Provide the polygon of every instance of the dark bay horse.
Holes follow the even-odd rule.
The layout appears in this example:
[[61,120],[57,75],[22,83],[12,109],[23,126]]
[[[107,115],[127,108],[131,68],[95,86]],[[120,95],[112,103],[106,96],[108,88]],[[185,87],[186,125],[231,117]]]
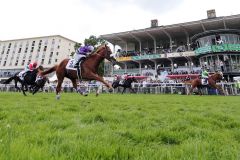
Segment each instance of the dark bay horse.
[[[19,76],[19,72],[15,74],[13,75],[15,76],[10,77],[10,78],[3,82],[3,84],[8,84],[13,80],[14,80],[15,86],[15,88],[19,91],[21,90],[25,96],[26,96],[25,90],[26,92],[29,88],[30,85],[30,89],[31,87],[34,94],[38,91],[38,89],[45,85],[46,79],[46,77],[43,77],[41,83],[36,84],[36,82],[35,84],[36,78],[38,74],[39,73],[43,71],[43,67],[41,66],[40,66],[38,67],[32,71],[28,71],[24,77],[22,81]],[[21,85],[21,87],[20,89],[17,85],[18,81]],[[44,80],[44,84],[43,82]]]
[[[225,95],[225,93],[221,86],[217,85],[216,82],[223,79],[223,73],[221,72],[217,72],[209,76],[208,80],[208,84],[207,86],[212,87],[210,88],[218,89],[218,90],[221,95]],[[184,82],[187,84],[191,84],[191,87],[189,91],[188,95],[191,94],[192,94],[193,90],[193,89],[197,87],[198,89],[199,94],[202,95],[201,91],[199,90],[207,85],[203,85],[202,84],[201,79],[199,78],[194,79],[189,81]]]
[[131,82],[137,82],[136,78],[132,76],[128,77],[126,80],[125,79],[123,84],[120,84],[120,80],[117,80],[112,83],[112,86],[114,89],[118,87],[123,87],[122,95],[125,91],[127,87],[128,88],[134,93],[135,93],[134,89],[133,89],[131,84],[133,83]]
[[[97,71],[100,63],[105,59],[115,63],[117,61],[116,60],[113,55],[111,49],[106,45],[102,45],[92,54],[88,57],[86,59],[81,65],[81,75],[82,79],[87,80],[96,80],[101,82],[106,85],[109,89],[109,92],[112,92],[112,88],[110,84],[109,84],[104,80],[102,76],[98,75]],[[78,90],[77,86],[77,82],[78,78],[76,70],[72,70],[66,69],[66,65],[68,64],[69,59],[65,59],[61,61],[59,65],[56,65],[41,73],[42,76],[53,72],[56,71],[58,82],[56,89],[56,98],[59,99],[60,97],[61,86],[65,77],[70,79],[72,81],[73,87],[77,90]]]

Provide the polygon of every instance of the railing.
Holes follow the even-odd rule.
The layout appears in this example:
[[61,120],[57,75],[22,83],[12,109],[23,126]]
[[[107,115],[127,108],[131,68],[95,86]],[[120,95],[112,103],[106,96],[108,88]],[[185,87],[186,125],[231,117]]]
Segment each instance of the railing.
[[216,52],[225,52],[227,51],[240,52],[240,44],[221,44],[217,45],[213,45],[202,47],[196,49],[195,52],[197,55],[201,54]]
[[[148,85],[147,87],[142,87],[142,85],[136,82],[133,86],[134,91],[138,94],[186,94],[189,92],[190,86],[182,83],[154,83],[150,84],[151,86]],[[226,95],[240,95],[240,84],[236,85],[236,83],[219,83],[218,85],[222,86],[223,90],[225,91]],[[108,90],[106,86],[88,85],[87,87],[81,86],[90,93],[95,93],[97,90],[101,93],[108,93]],[[201,91],[204,95],[217,95],[220,93],[215,89],[213,89],[208,87],[204,87]],[[1,83],[0,87],[0,91],[4,92],[9,91],[16,91],[16,90],[12,84],[8,85],[2,85]],[[44,87],[43,90],[45,92],[55,92],[55,86],[47,86],[49,87]],[[64,92],[74,92],[76,91],[72,87],[66,86],[62,88],[63,93]],[[117,94],[122,92],[123,88],[119,87],[119,88],[114,89],[113,93]],[[193,94],[197,94],[198,92],[196,88],[193,92]],[[129,89],[126,89],[126,93],[130,93]]]

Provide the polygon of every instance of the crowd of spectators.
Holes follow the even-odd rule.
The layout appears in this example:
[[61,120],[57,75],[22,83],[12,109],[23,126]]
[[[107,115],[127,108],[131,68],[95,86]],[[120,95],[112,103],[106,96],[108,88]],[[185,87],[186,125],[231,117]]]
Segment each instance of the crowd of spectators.
[[170,75],[178,75],[191,74],[200,74],[201,72],[201,70],[191,71],[190,72],[185,70],[181,70],[172,72],[171,71],[167,73]]
[[183,52],[187,51],[187,47],[186,46],[182,44],[183,45],[181,45],[177,47],[173,47],[172,49],[170,48],[161,48],[157,47],[156,53],[154,53],[154,49],[152,48],[146,48],[141,51],[142,52],[136,51],[126,51],[119,49],[118,48],[117,53],[118,57],[123,57],[136,56],[145,55],[160,54],[164,54],[176,52]]

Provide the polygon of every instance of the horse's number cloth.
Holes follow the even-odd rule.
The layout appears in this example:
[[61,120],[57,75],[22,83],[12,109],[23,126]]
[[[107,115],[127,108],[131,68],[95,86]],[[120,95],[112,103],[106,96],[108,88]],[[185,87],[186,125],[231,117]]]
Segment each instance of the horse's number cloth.
[[74,65],[74,59],[70,59],[67,64],[66,67],[66,69],[74,70],[78,70],[76,68],[75,69],[73,63]]

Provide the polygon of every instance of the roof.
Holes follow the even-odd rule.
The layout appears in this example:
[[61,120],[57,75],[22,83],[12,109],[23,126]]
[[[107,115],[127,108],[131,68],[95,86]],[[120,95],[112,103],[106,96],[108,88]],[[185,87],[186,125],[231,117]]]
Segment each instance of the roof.
[[169,25],[162,26],[158,26],[153,28],[148,28],[142,29],[123,32],[109,34],[101,35],[100,37],[110,42],[110,43],[119,45],[120,44],[124,44],[127,42],[135,42],[152,40],[153,37],[157,39],[158,41],[158,39],[165,40],[163,39],[169,40],[169,37],[174,37],[174,38],[190,36],[189,37],[195,36],[193,35],[209,30],[224,29],[228,28],[229,29],[240,29],[240,14],[236,15],[235,15],[219,17],[208,19],[203,19],[201,20],[188,22]]
[[59,35],[51,35],[47,36],[41,36],[37,37],[23,38],[17,39],[7,40],[3,40],[1,41],[0,39],[0,42],[17,41],[31,39],[36,39],[45,38],[56,37],[60,37],[64,39],[66,39],[75,43],[77,43],[77,42],[63,36]]
[[216,30],[213,30],[207,31],[197,34],[192,37],[192,41],[196,41],[195,40],[200,38],[203,37],[210,35],[217,34],[236,34],[240,35],[240,30],[234,29],[220,29]]

